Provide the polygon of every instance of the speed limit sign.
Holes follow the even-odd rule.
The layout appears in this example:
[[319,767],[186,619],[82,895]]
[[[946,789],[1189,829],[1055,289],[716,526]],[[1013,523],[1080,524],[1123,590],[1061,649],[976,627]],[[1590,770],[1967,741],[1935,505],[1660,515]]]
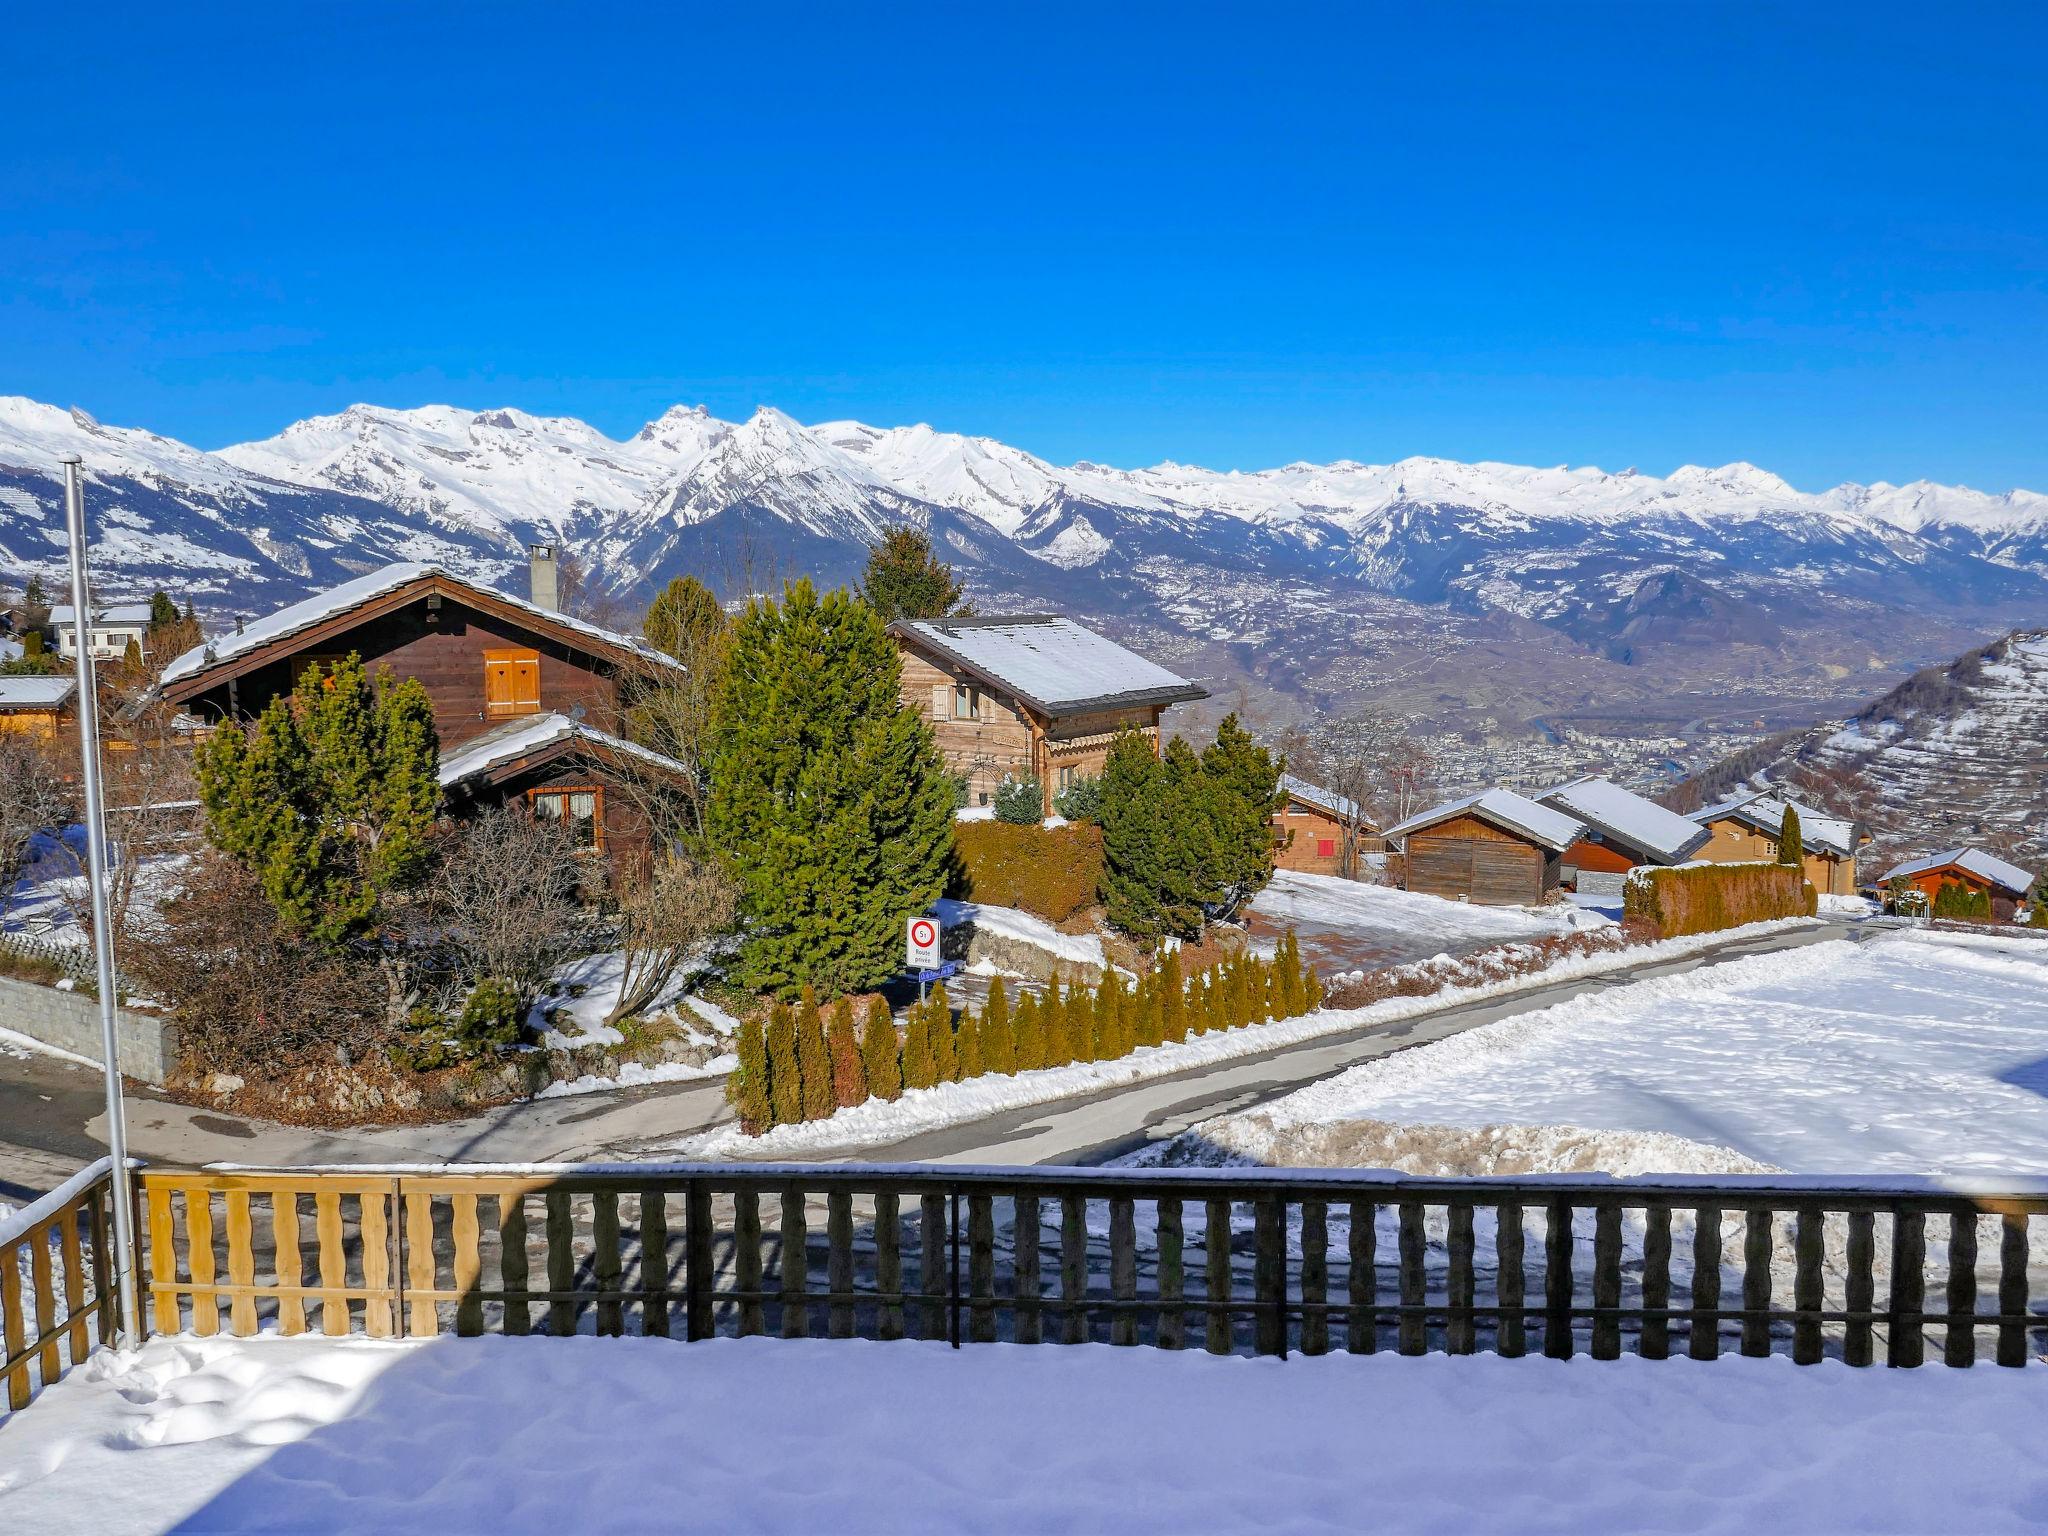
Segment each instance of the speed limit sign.
[[941,926],[937,919],[930,917],[912,917],[907,923],[907,963],[910,968],[918,970],[936,968],[940,963],[940,942]]

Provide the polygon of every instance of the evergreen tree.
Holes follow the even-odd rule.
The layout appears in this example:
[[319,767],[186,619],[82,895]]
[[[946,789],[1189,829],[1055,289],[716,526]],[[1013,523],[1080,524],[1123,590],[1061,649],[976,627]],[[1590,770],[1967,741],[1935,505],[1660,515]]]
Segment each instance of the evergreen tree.
[[900,657],[871,609],[840,591],[820,598],[806,580],[787,587],[782,605],[756,601],[736,624],[715,711],[707,829],[739,885],[745,933],[737,969],[744,983],[786,997],[808,981],[833,994],[872,988],[901,968],[902,923],[943,894],[952,848],[951,788],[927,721],[899,700]]
[[956,1080],[965,1081],[981,1076],[988,1071],[984,1038],[983,1017],[963,1007],[956,1035],[957,1067]]
[[1132,730],[1120,733],[1110,748],[1101,780],[1100,823],[1103,835],[1104,864],[1100,890],[1111,926],[1143,942],[1153,941],[1167,929],[1162,893],[1167,882],[1164,870],[1170,833],[1162,806],[1162,768],[1147,739]]
[[42,608],[47,609],[49,605],[49,598],[47,588],[40,574],[30,574],[24,588],[24,607],[30,609]]
[[1232,914],[1270,881],[1274,866],[1274,844],[1271,817],[1285,803],[1278,784],[1285,763],[1278,762],[1245,731],[1234,713],[1220,724],[1215,741],[1202,755],[1200,764],[1205,804],[1211,820],[1212,838],[1210,876],[1218,890],[1216,901],[1223,915]]
[[330,669],[309,668],[292,694],[275,697],[251,726],[225,720],[194,749],[199,791],[213,844],[254,872],[287,932],[329,946],[346,942],[375,926],[384,894],[413,885],[427,871],[430,833],[439,814],[438,749],[430,700],[418,679],[394,680],[388,668],[370,678],[353,654]]
[[1199,971],[1187,984],[1183,1009],[1187,1036],[1194,1036],[1206,1033],[1208,1027],[1207,1010],[1207,988],[1206,971]]
[[834,1085],[830,1053],[825,1038],[821,1014],[814,990],[807,984],[802,991],[796,1019],[796,1045],[802,1089],[803,1116],[806,1120],[830,1116],[834,1107]]
[[1322,1006],[1324,994],[1318,973],[1313,968],[1305,967],[1302,985],[1303,1004],[1302,1011],[1311,1014]]
[[649,644],[666,654],[693,667],[721,651],[729,626],[728,617],[712,592],[693,576],[683,576],[672,579],[650,606],[643,620],[642,631]]
[[177,607],[164,591],[160,589],[152,593],[149,602],[149,617],[147,627],[151,632],[177,623],[179,619]]
[[30,628],[24,634],[22,640],[24,657],[31,659],[41,658],[45,652],[44,637],[39,629]]
[[1114,969],[1106,969],[1094,990],[1089,1019],[1088,1038],[1082,1054],[1083,1061],[1098,1062],[1113,1059],[1117,1053],[1113,1047],[1116,1031],[1117,987]]
[[1277,1020],[1290,1017],[1286,1002],[1286,988],[1282,976],[1280,960],[1277,955],[1274,960],[1261,964],[1264,975],[1263,1000],[1263,1014],[1267,1020]]
[[1017,1070],[1015,1037],[1003,979],[998,976],[991,979],[988,995],[979,1020],[980,1049],[988,1072],[1008,1075]]
[[954,578],[951,567],[937,559],[928,533],[908,525],[887,530],[880,541],[870,548],[859,593],[885,623],[898,619],[934,620],[969,612],[961,601],[963,587]]
[[1182,977],[1179,948],[1175,947],[1167,950],[1160,971],[1161,1039],[1168,1043],[1184,1043],[1188,1034],[1188,1008]]
[[804,1118],[801,1074],[798,1059],[794,1013],[786,1003],[776,1002],[771,1009],[765,1033],[768,1061],[768,1085],[773,1124],[795,1124]]
[[951,1006],[942,981],[933,985],[927,1002],[929,1035],[936,1082],[954,1082],[961,1078],[957,1039],[953,1023]]
[[1158,971],[1144,975],[1139,982],[1134,1003],[1134,1020],[1131,1035],[1131,1046],[1158,1046],[1164,1042],[1162,993]]
[[994,793],[993,803],[996,819],[1014,825],[1038,825],[1043,817],[1043,789],[1034,778],[1005,775]]
[[122,668],[132,676],[141,673],[144,664],[141,648],[137,640],[132,637],[126,642],[122,660]]
[[1788,803],[1783,812],[1778,843],[1777,863],[1797,868],[1803,866],[1803,837],[1799,817],[1793,806]]
[[759,1135],[773,1124],[773,1112],[769,1097],[769,1064],[764,1030],[758,1018],[750,1018],[740,1024],[737,1039],[738,1068],[727,1079],[726,1095],[739,1117],[743,1131],[750,1135]]
[[869,1096],[864,1060],[856,1032],[853,1005],[849,997],[841,997],[834,1005],[827,1033],[827,1044],[830,1056],[833,1093],[836,1107],[850,1107],[865,1101]]
[[1073,1059],[1067,1036],[1066,1008],[1057,974],[1049,982],[1040,1006],[1038,1028],[1042,1043],[1036,1064],[1041,1067],[1065,1066]]
[[878,994],[869,1003],[862,1039],[862,1057],[865,1080],[872,1095],[888,1102],[901,1098],[904,1085],[895,1025],[886,1001]]
[[902,1054],[902,1082],[906,1090],[933,1087],[938,1080],[933,1051],[929,1009],[926,1003],[920,1002],[911,1006],[907,1012]]
[[1047,1064],[1043,1025],[1043,1011],[1039,1000],[1032,992],[1021,992],[1013,1017],[1014,1070],[1018,1072],[1038,1070]]
[[1285,931],[1280,944],[1277,967],[1282,983],[1282,1017],[1294,1017],[1303,1012],[1302,987],[1302,967],[1299,947],[1294,928],[1290,927]]

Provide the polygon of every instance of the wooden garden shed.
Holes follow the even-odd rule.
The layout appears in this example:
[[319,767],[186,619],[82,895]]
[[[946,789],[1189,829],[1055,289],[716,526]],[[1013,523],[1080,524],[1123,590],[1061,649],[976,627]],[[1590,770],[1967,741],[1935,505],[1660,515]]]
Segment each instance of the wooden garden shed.
[[1553,898],[1560,888],[1564,853],[1588,831],[1583,821],[1507,790],[1497,788],[1437,806],[1386,830],[1388,840],[1402,840],[1407,889],[1450,899],[1490,905],[1533,905]]

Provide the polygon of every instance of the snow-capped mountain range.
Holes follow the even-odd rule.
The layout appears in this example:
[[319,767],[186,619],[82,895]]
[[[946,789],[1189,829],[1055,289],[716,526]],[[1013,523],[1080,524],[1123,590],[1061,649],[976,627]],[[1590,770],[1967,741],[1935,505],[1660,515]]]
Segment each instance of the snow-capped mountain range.
[[295,423],[273,438],[211,452],[18,397],[0,399],[0,565],[14,575],[62,566],[61,454],[83,456],[109,590],[169,589],[209,608],[255,612],[392,559],[434,559],[488,580],[508,580],[530,539],[550,539],[578,552],[595,583],[626,599],[690,570],[732,595],[798,572],[848,580],[879,529],[905,518],[925,523],[987,602],[1047,603],[1149,623],[1194,645],[1267,645],[1338,613],[1387,615],[1387,602],[1449,612],[1464,626],[1535,626],[1565,651],[1637,667],[1656,655],[1722,650],[1843,673],[1900,668],[2017,623],[2048,620],[2048,496],[1931,485],[1845,485],[1809,494],[1748,463],[1654,474],[1417,459],[1220,472],[1170,462],[1129,471],[1087,462],[1062,467],[988,438],[840,421],[806,426],[767,406],[738,424],[678,406],[620,442],[578,420],[499,410],[353,408]]

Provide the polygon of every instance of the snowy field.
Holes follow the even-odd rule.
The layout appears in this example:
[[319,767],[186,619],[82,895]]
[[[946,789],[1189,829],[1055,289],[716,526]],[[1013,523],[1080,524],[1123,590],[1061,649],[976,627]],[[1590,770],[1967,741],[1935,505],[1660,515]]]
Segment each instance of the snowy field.
[[1280,870],[1249,906],[1253,933],[1263,938],[1275,937],[1289,927],[1295,928],[1308,958],[1330,970],[1384,966],[1603,925],[1610,920],[1605,914],[1564,902],[1540,908],[1476,906],[1394,888],[1329,876]]
[[427,1342],[157,1339],[136,1357],[101,1356],[0,1426],[0,1530],[45,1533],[490,1531],[505,1536],[574,1531],[1300,1533],[1369,1530],[1470,1533],[2023,1531],[2048,1521],[2048,1399],[2034,1373],[1993,1368],[1902,1372],[1731,1358],[1716,1363],[1375,1356],[1253,1360],[1139,1349],[760,1340],[447,1339]]
[[1617,1173],[1786,1170],[1804,1173],[2040,1173],[2048,1169],[2048,943],[2029,938],[1890,931],[1862,944],[1835,941],[1603,991],[1369,1063],[1260,1109],[1198,1126],[1187,1139],[1268,1164],[1401,1166],[1420,1173],[1602,1170]]

